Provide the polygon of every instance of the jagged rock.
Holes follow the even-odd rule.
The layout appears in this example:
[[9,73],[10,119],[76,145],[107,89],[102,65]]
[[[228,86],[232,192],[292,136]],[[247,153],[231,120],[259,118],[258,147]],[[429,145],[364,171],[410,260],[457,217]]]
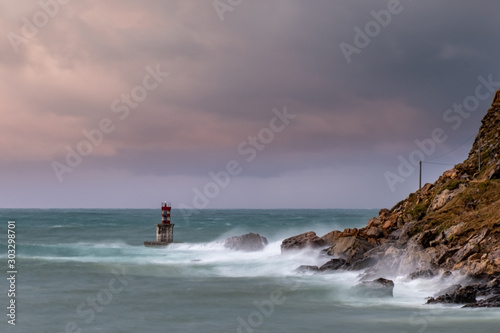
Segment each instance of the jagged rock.
[[348,268],[349,270],[358,271],[356,270],[361,270],[372,267],[377,264],[378,260],[372,257],[367,257],[363,259],[361,259],[351,264]]
[[372,226],[366,230],[365,234],[370,237],[377,238],[383,235],[383,231],[377,227],[376,226]]
[[460,262],[471,255],[479,251],[479,247],[478,244],[485,238],[489,231],[488,229],[483,229],[480,233],[480,234],[474,236],[459,250],[454,254],[452,258],[453,262],[458,263]]
[[454,168],[453,169],[447,170],[443,173],[443,177],[446,178],[456,179],[458,176],[458,170]]
[[404,227],[394,232],[394,237],[396,241],[396,245],[399,247],[405,246],[408,242],[410,238],[410,234],[413,229],[414,229],[418,222],[416,221],[412,221],[407,223],[403,226]]
[[381,223],[380,218],[376,217],[374,217],[370,219],[367,224],[367,228],[376,227],[380,226]]
[[453,276],[453,273],[450,271],[447,271],[443,272],[443,273],[441,277],[441,279],[446,279]]
[[[464,307],[468,308],[487,307],[500,307],[500,280],[495,279],[485,284],[475,284],[464,287],[460,285],[454,285],[440,292],[441,296],[434,298],[429,298],[428,303],[457,303],[455,304],[467,303]],[[476,302],[476,297],[481,297],[484,298]]]
[[459,291],[463,286],[459,284],[454,284],[444,289],[439,291],[435,296],[436,297],[441,296],[439,295],[453,294]]
[[328,233],[321,237],[325,242],[326,244],[331,246],[337,238],[338,239],[343,234],[341,231],[335,230],[333,231]]
[[303,265],[294,270],[295,273],[302,273],[300,274],[312,272],[315,273],[319,272],[319,268],[316,266]]
[[491,252],[488,256],[489,259],[494,260],[500,258],[500,248],[496,249],[496,250]]
[[476,296],[477,292],[475,288],[471,286],[465,286],[455,290],[450,293],[446,293],[436,298],[432,297],[428,299],[427,304],[445,303],[452,304],[476,303]]
[[[428,184],[395,205],[392,210],[384,209],[380,211],[378,217],[371,218],[365,228],[331,232],[322,237],[322,241],[330,246],[326,252],[346,261],[341,269],[356,270],[365,269],[363,279],[372,279],[381,276],[389,277],[407,275],[411,278],[419,276],[426,277],[442,269],[449,272],[443,275],[442,282],[451,281],[444,278],[456,271],[476,280],[481,279],[485,283],[500,275],[500,96],[498,89],[491,107],[483,119],[481,127],[467,159],[442,175],[432,184]],[[460,290],[440,296],[433,301],[456,302],[474,301],[474,289],[480,296],[492,301],[483,304],[496,304],[497,289],[460,287]],[[287,246],[300,248],[304,242],[295,240],[290,242]],[[481,155],[481,170],[478,170],[479,151]],[[472,303],[482,305],[481,301]],[[420,269],[415,273],[415,267]]]
[[500,273],[500,267],[492,261],[488,259],[482,259],[478,261],[465,261],[458,264],[453,267],[456,270],[461,270],[463,274],[467,275],[471,277],[481,278],[486,276],[495,276]]
[[366,281],[362,282],[353,288],[356,294],[367,297],[374,297],[372,298],[380,297],[393,297],[394,281],[382,278],[377,279],[372,281]]
[[321,271],[333,271],[343,268],[346,263],[347,262],[343,259],[334,258],[336,259],[332,259],[323,265],[318,269]]
[[234,236],[227,239],[224,244],[225,247],[233,250],[250,252],[255,251],[259,251],[265,248],[269,244],[266,238],[258,234],[253,233],[249,233],[241,236]]
[[500,307],[500,295],[496,295],[491,297],[475,302],[477,303],[471,303],[464,306],[464,308],[483,308]]
[[420,279],[427,279],[431,278],[435,276],[435,274],[432,270],[428,269],[423,269],[425,270],[417,270],[409,274],[408,278],[411,280]]
[[451,259],[460,249],[460,247],[454,247],[456,248],[447,249],[437,258],[436,263],[438,265],[444,265],[451,261]]
[[472,255],[467,258],[468,261],[479,261],[487,254],[476,253]]
[[488,178],[489,180],[496,179],[500,179],[500,160],[499,160],[489,173]]
[[436,237],[436,229],[431,229],[433,230],[430,230],[423,232],[419,235],[418,236],[416,240],[417,244],[418,244],[426,248],[430,246],[430,242],[434,240]]
[[460,186],[459,188],[451,191],[447,189],[445,189],[439,194],[435,196],[430,205],[428,209],[428,212],[432,212],[438,210],[443,207],[449,202],[458,194],[462,192],[465,188],[464,186]]
[[384,219],[389,216],[390,216],[391,213],[390,210],[384,208],[379,211],[379,217],[380,219]]
[[293,250],[299,250],[307,248],[315,248],[327,246],[326,241],[316,235],[316,233],[311,231],[311,232],[304,233],[299,235],[288,238],[283,241],[281,245],[281,249],[282,253],[286,251]]
[[465,224],[466,223],[462,222],[461,223],[454,225],[448,228],[444,233],[445,233],[445,237],[448,238],[454,235],[460,235],[463,231],[464,226],[465,228]]
[[347,260],[347,262],[352,263],[359,260],[363,258],[363,254],[375,246],[362,239],[352,236],[350,237],[344,237],[337,239],[333,245],[329,249],[327,253],[332,256],[339,257]]

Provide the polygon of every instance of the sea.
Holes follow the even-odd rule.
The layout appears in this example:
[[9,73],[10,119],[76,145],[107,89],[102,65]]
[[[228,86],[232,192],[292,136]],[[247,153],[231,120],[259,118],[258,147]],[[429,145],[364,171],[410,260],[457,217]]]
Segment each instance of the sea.
[[[369,218],[377,215],[377,210],[222,210],[179,211],[173,205],[174,244],[163,248],[146,248],[142,242],[155,240],[155,224],[161,222],[161,209],[0,209],[0,244],[4,279],[0,283],[0,307],[3,312],[0,322],[0,332],[38,333],[89,332],[125,333],[134,332],[245,332],[339,332],[408,333],[441,332],[493,333],[500,332],[500,311],[496,309],[462,309],[458,306],[440,305],[425,305],[426,297],[434,295],[444,287],[440,279],[410,281],[404,277],[396,278],[393,298],[369,298],[354,292],[352,288],[359,283],[360,272],[337,272],[330,274],[299,274],[294,271],[301,265],[320,265],[327,261],[314,250],[282,255],[280,245],[285,238],[309,231],[322,235],[332,230],[365,226]],[[223,246],[225,238],[250,232],[259,233],[268,239],[269,245],[260,252],[240,252],[227,249]],[[15,251],[8,252],[8,245],[15,245]]]

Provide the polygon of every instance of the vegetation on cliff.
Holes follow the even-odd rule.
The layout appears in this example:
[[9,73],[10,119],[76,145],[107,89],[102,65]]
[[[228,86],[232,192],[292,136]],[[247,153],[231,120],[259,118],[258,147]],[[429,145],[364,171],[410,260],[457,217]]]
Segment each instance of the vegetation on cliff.
[[[343,260],[341,265],[335,265],[335,269],[359,270],[364,269],[366,278],[387,277],[402,275],[417,277],[459,273],[483,283],[474,285],[477,293],[493,293],[492,302],[477,302],[477,306],[499,306],[500,284],[496,282],[500,274],[500,89],[496,94],[492,105],[483,119],[481,127],[467,159],[450,170],[443,173],[435,183],[426,185],[397,204],[391,209],[382,209],[377,217],[372,218],[365,228],[331,232],[320,238],[330,247],[324,251],[329,255]],[[282,245],[283,252],[290,249],[290,243],[296,249],[301,247],[304,234],[285,240]],[[442,297],[441,300],[452,299],[464,299],[460,297]],[[470,290],[466,288],[454,291],[460,293]]]

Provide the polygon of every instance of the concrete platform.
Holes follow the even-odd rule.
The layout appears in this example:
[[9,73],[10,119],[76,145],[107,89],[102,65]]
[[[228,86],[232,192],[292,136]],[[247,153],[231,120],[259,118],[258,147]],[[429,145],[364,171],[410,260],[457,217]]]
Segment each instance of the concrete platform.
[[181,244],[184,242],[157,242],[145,241],[144,244],[147,247],[163,247],[167,246],[171,244]]
[[157,242],[145,241],[144,244],[147,247],[164,247],[169,245],[173,243],[171,242]]

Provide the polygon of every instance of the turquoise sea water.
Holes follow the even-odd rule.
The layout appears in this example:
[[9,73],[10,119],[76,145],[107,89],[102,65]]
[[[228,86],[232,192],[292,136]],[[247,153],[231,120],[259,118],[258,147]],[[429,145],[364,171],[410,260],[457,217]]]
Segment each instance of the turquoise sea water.
[[[397,279],[393,298],[379,299],[365,299],[354,295],[349,289],[358,282],[358,273],[348,272],[323,275],[296,275],[293,270],[302,264],[317,265],[327,261],[309,252],[281,256],[280,245],[284,238],[311,230],[321,235],[332,230],[364,226],[370,217],[377,215],[376,210],[204,210],[186,219],[174,206],[172,214],[175,244],[165,248],[144,248],[143,241],[155,239],[155,223],[161,222],[160,210],[0,210],[1,233],[0,244],[5,278],[0,285],[0,308],[4,309],[0,326],[0,332],[294,332],[476,332],[500,332],[500,312],[496,309],[461,309],[457,307],[424,305],[426,298],[441,289],[439,280],[406,281],[402,278]],[[9,220],[16,220],[16,326],[8,325],[8,321],[7,226]],[[225,238],[254,231],[268,238],[270,244],[264,251],[252,253],[230,251],[221,245]]]

